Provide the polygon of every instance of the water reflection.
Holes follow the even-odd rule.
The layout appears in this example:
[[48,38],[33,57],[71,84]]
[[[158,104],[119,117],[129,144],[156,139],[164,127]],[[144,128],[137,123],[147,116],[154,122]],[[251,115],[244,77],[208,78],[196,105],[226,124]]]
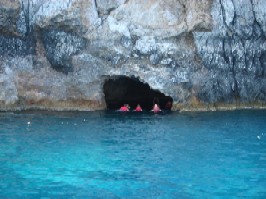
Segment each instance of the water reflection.
[[[244,196],[261,197],[265,195],[266,163],[266,144],[264,135],[266,115],[265,111],[245,111],[241,112],[187,113],[176,113],[156,115],[150,113],[134,114],[119,114],[115,112],[75,113],[39,113],[13,114],[0,114],[0,194],[1,198],[32,197],[55,197],[59,195],[63,197],[89,196],[93,197],[116,198],[132,196],[150,198],[163,197],[167,198],[188,197],[202,197],[206,195],[227,197],[241,192]],[[262,139],[256,139],[259,134]]]

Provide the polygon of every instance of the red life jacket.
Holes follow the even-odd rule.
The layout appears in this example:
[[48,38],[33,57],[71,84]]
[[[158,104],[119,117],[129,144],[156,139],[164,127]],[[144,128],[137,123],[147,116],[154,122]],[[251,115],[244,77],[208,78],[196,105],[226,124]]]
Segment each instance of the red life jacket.
[[154,107],[153,110],[155,113],[160,112],[162,110],[158,107]]
[[142,110],[142,108],[140,107],[136,107],[135,111],[137,112],[141,112]]
[[125,111],[125,112],[130,110],[125,106],[122,106],[120,109],[120,111]]

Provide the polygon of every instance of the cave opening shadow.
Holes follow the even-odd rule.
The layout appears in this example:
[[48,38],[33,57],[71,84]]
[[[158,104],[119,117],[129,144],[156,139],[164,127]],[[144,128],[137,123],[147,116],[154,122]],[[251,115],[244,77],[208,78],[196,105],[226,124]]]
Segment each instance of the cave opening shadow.
[[172,97],[165,95],[159,91],[151,89],[149,85],[140,81],[139,79],[134,77],[120,76],[114,76],[104,81],[103,90],[108,111],[109,110],[117,110],[124,104],[128,104],[133,110],[139,103],[143,110],[147,111],[151,110],[154,104],[155,103],[159,104],[160,108],[164,110],[171,110],[172,105],[173,101]]

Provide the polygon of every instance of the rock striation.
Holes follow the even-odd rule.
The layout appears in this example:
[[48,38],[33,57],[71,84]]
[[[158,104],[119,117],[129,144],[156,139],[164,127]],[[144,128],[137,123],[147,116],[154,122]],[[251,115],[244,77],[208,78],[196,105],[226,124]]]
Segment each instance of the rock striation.
[[208,71],[208,75],[202,83],[197,92],[198,98],[202,101],[210,103],[229,103],[258,104],[265,105],[265,88],[266,84],[265,73],[266,66],[265,61],[266,51],[265,30],[266,2],[262,0],[250,0],[245,1],[231,0],[215,0],[213,4],[212,15],[215,22],[212,32],[204,33],[194,33],[196,45],[203,64]]
[[56,110],[101,110],[106,108],[103,87],[104,82],[118,76],[134,77],[147,84],[151,87],[173,98],[175,109],[190,110],[215,110],[221,108],[254,107],[265,107],[266,97],[266,1],[260,0],[113,0],[1,0],[0,5],[0,110],[22,110],[33,109]]
[[16,26],[16,22],[18,21],[20,10],[20,5],[19,1],[11,0],[1,0],[0,3],[0,34],[15,34],[17,31]]

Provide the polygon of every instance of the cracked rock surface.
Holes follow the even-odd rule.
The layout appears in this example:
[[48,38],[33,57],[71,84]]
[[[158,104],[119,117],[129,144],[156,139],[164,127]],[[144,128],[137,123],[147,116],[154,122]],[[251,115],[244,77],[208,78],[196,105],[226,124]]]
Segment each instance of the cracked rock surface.
[[265,87],[266,83],[265,74],[266,65],[265,61],[266,47],[265,35],[266,13],[266,6],[265,1],[255,0],[237,1],[239,0],[215,0],[213,4],[212,15],[215,22],[212,32],[206,33],[194,33],[198,52],[209,74],[201,85],[198,95],[200,99],[206,102],[218,102],[216,101],[232,102],[237,101],[247,103],[254,102],[265,103]]
[[242,107],[265,107],[266,97],[266,0],[110,0],[0,0],[0,110],[42,109],[47,110],[101,110],[106,108],[103,90],[103,84],[107,79],[121,75],[130,77],[134,76],[151,87],[173,98],[175,109],[189,110],[199,110]]

